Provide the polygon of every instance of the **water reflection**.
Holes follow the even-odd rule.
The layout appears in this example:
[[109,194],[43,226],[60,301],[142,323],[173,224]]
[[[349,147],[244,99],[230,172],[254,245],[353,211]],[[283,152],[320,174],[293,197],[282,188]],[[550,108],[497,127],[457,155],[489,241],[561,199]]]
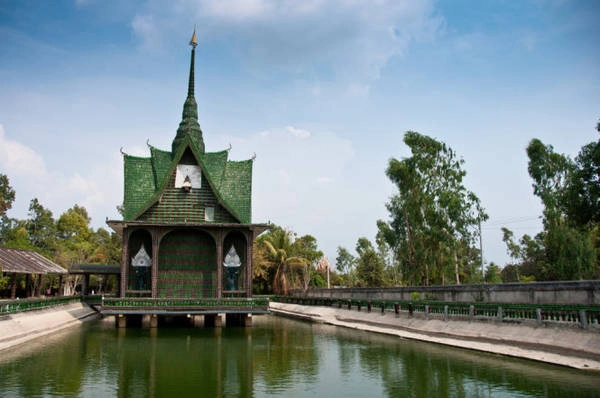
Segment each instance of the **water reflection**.
[[393,337],[267,316],[255,318],[253,328],[193,329],[117,329],[100,322],[58,334],[3,353],[0,359],[0,397],[171,397],[204,396],[210,397],[341,396],[347,397],[378,396],[446,397],[527,396],[597,396],[600,386],[597,375],[548,365],[400,339]]

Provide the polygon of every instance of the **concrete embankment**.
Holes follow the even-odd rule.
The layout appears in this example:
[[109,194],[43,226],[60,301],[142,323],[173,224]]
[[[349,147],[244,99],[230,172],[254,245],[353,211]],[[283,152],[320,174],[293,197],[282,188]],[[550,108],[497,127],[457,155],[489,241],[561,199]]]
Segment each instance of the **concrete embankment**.
[[2,316],[0,318],[0,350],[6,349],[49,334],[71,326],[79,325],[84,321],[94,319],[97,314],[94,310],[87,305],[82,303],[74,303],[41,310],[31,311]]
[[270,302],[270,309],[274,314],[304,319],[338,326],[393,335],[405,338],[523,358],[581,369],[600,371],[600,330],[582,330],[574,327],[540,326],[521,324],[501,323],[490,321],[474,321],[429,319],[417,316],[410,316],[406,313],[396,314],[392,312],[380,313],[314,306]]

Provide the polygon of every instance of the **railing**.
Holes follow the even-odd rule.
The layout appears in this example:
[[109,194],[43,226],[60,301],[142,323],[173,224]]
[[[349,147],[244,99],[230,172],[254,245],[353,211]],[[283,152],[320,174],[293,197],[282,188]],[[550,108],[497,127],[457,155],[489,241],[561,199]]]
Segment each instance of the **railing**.
[[33,298],[9,300],[4,300],[0,301],[0,314],[10,314],[53,307],[80,302],[82,298],[79,296],[60,296],[62,297],[39,298]]
[[105,298],[102,302],[101,312],[106,313],[157,313],[161,312],[170,313],[185,312],[189,313],[200,312],[207,312],[211,311],[216,312],[268,312],[269,299],[261,297],[257,298],[200,298],[196,299],[176,298]]
[[578,326],[584,329],[591,327],[600,328],[600,305],[544,305],[522,304],[488,303],[468,303],[424,301],[375,300],[323,298],[284,296],[276,296],[271,300],[281,302],[305,305],[334,306],[340,308],[355,309],[359,311],[365,310],[371,313],[374,309],[384,313],[388,311],[394,311],[397,315],[404,311],[411,316],[415,313],[422,314],[427,318],[436,317],[445,320],[453,319],[472,320],[495,320],[501,322],[511,322],[534,321],[538,324],[551,323],[564,324],[572,326]]

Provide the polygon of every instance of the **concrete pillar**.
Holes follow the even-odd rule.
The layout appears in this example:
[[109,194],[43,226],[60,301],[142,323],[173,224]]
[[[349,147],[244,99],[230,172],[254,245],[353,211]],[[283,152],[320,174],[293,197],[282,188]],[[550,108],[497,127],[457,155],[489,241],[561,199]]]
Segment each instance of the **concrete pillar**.
[[470,305],[469,308],[469,320],[473,320],[475,315],[475,309],[474,305]]
[[225,321],[224,323],[225,314],[207,314],[204,319],[205,325],[205,326],[210,327],[220,328],[220,327],[224,326]]
[[580,325],[582,329],[587,329],[588,327],[588,323],[586,310],[581,310],[579,311]]
[[223,245],[224,235],[223,231],[219,230],[216,235],[216,259],[217,265],[216,263],[217,275],[217,281],[216,298],[222,298],[222,293],[223,289],[222,285],[223,281]]
[[447,323],[448,319],[448,307],[449,309],[448,305],[444,305],[444,314],[443,318]]
[[536,317],[537,323],[538,325],[542,325],[542,312],[540,308],[536,308]]
[[498,306],[497,315],[497,320],[498,322],[502,322],[503,320],[503,310],[501,306]]
[[253,251],[254,231],[250,230],[247,235],[247,245],[246,243],[247,249],[246,259],[245,274],[245,279],[246,297],[252,297],[252,266]]
[[158,297],[157,284],[158,286],[158,269],[159,247],[159,243],[158,234],[156,230],[151,230],[152,244],[152,256],[151,279],[151,297],[155,298]]
[[204,315],[198,314],[196,315],[192,315],[191,318],[191,323],[193,327],[199,328],[204,327],[205,323],[205,319]]
[[127,323],[126,320],[126,316],[122,314],[120,314],[115,316],[116,326],[118,328],[126,328]]
[[144,314],[142,317],[142,327],[145,328],[154,328],[158,327],[158,318],[156,314]]
[[425,305],[425,319],[428,320],[429,318],[429,307],[430,309],[429,305]]
[[123,298],[126,296],[126,292],[128,283],[128,274],[129,252],[129,248],[128,244],[129,238],[129,232],[127,228],[124,228],[123,232],[122,251],[121,265],[120,286],[120,297]]

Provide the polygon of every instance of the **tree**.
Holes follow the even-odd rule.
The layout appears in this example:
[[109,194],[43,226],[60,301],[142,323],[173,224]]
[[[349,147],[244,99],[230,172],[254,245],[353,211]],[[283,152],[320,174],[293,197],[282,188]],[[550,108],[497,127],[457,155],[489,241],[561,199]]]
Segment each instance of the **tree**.
[[543,206],[544,231],[540,237],[543,242],[544,252],[543,258],[538,260],[537,274],[545,280],[567,280],[593,277],[598,266],[597,253],[598,248],[594,246],[593,236],[598,217],[599,195],[600,188],[598,184],[600,165],[600,151],[597,141],[584,146],[575,162],[565,155],[556,153],[551,145],[544,145],[539,139],[532,139],[527,148],[527,154],[529,159],[528,170],[533,182],[534,194],[540,198]]
[[260,243],[264,245],[267,262],[275,269],[273,282],[272,285],[274,293],[280,295],[287,295],[290,288],[290,274],[293,269],[305,266],[307,260],[303,258],[298,257],[293,254],[293,246],[294,236],[293,232],[289,231],[277,226],[273,226],[269,232],[260,238]]
[[323,252],[318,249],[316,238],[310,235],[305,235],[295,240],[294,245],[294,251],[297,257],[305,260],[302,267],[301,280],[302,287],[304,291],[308,290],[309,286],[313,280],[313,275],[316,264],[323,256]]
[[497,265],[492,262],[493,263],[490,263],[486,269],[485,274],[485,282],[493,284],[502,283],[502,280],[501,271],[498,265]]
[[337,246],[336,269],[341,275],[344,279],[345,284],[353,286],[355,282],[355,276],[354,272],[356,265],[356,259],[348,250],[341,246]]
[[466,173],[462,168],[464,161],[457,157],[456,153],[444,143],[409,130],[404,137],[404,142],[411,150],[412,156],[402,160],[390,159],[386,174],[398,189],[398,194],[394,195],[386,206],[390,214],[390,222],[378,221],[378,227],[382,237],[394,252],[394,257],[398,263],[403,280],[409,284],[445,283],[446,276],[452,275],[456,284],[460,283],[466,263],[472,261],[473,253],[479,252],[475,245],[479,223],[486,220],[487,216],[475,194],[467,190],[463,183]]
[[356,270],[357,274],[358,283],[360,286],[373,287],[380,287],[384,285],[383,271],[384,269],[384,261],[376,251],[371,243],[367,238],[362,237],[357,240],[356,250],[358,257]]
[[40,252],[48,257],[53,256],[56,245],[56,238],[57,232],[56,227],[56,223],[50,210],[44,208],[39,202],[37,198],[31,200],[29,208],[29,218],[26,224],[26,228],[28,232],[30,241]]
[[15,199],[15,193],[14,189],[10,185],[8,177],[4,174],[0,174],[0,217],[4,217],[6,213],[12,206],[12,204]]

